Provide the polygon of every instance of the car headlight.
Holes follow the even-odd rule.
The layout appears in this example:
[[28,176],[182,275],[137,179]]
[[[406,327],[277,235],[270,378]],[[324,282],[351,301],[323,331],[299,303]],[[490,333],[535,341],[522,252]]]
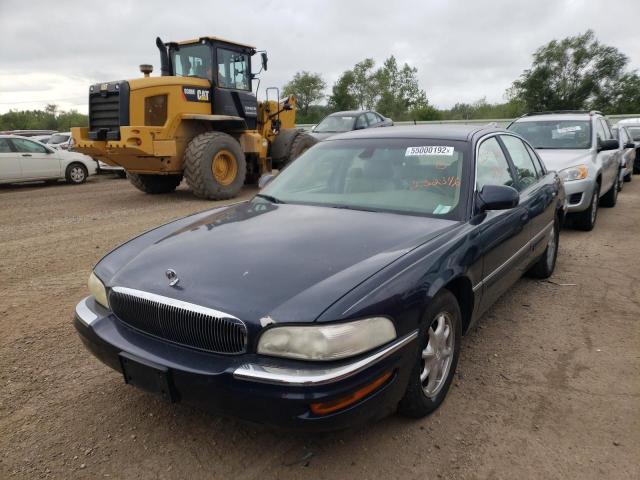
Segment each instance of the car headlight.
[[588,169],[587,165],[577,165],[560,171],[558,173],[562,181],[565,182],[584,179],[588,177]]
[[89,277],[88,282],[88,287],[90,292],[95,298],[97,302],[106,308],[109,308],[106,289],[104,285],[100,279],[92,272]]
[[337,360],[357,355],[382,345],[396,338],[396,330],[394,324],[386,317],[373,317],[340,324],[297,326],[277,326],[264,331],[259,340],[257,350],[261,354],[305,360],[326,361]]

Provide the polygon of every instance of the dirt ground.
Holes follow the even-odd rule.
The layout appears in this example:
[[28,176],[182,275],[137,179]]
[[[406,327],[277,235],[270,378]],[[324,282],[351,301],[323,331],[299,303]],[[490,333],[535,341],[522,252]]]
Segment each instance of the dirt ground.
[[86,281],[93,264],[113,247],[147,228],[216,204],[195,199],[183,187],[174,195],[148,196],[136,191],[127,181],[108,177],[93,178],[82,186],[0,186],[0,478],[218,478],[222,479],[455,478],[523,478],[640,479],[640,176],[623,190],[616,209],[602,209],[595,232],[562,231],[558,264],[550,283],[522,279],[490,310],[464,340],[457,377],[448,398],[438,413],[416,422],[395,416],[361,429],[332,434],[301,435],[214,416],[180,404],[170,405],[123,383],[121,376],[95,360],[82,346],[71,323],[75,303],[87,294]]

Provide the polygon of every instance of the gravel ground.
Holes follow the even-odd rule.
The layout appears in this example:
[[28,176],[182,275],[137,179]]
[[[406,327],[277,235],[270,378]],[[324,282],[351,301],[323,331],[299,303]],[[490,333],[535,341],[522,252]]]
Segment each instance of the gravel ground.
[[236,479],[297,478],[505,478],[640,478],[640,263],[637,252],[640,245],[640,177],[625,185],[616,209],[602,209],[595,232],[562,231],[558,264],[550,283],[523,279],[498,301],[464,340],[458,374],[448,398],[438,413],[414,422],[395,416],[361,429],[332,434],[302,435],[206,414],[182,404],[171,405],[124,384],[120,375],[105,367],[84,350],[70,321],[76,302],[87,294],[86,281],[91,267],[103,254],[132,236],[162,222],[211,207],[216,203],[194,199],[183,187],[173,195],[147,196],[134,189],[127,181],[108,177],[93,178],[82,186],[56,185],[0,186],[0,478],[232,478]]

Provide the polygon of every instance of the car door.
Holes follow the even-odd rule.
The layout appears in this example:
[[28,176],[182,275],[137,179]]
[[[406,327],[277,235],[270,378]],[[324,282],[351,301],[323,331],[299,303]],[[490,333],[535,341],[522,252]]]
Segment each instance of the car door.
[[375,113],[371,112],[368,112],[365,114],[369,125],[369,128],[376,127],[380,127],[381,125],[381,120]]
[[362,114],[357,117],[357,118],[354,125],[354,129],[358,130],[360,129],[364,129],[368,128],[368,123],[366,119],[366,114]]
[[21,170],[19,154],[14,151],[12,145],[7,138],[0,138],[0,182],[8,182],[21,179]]
[[520,195],[520,206],[527,211],[527,225],[530,248],[527,254],[528,258],[521,266],[525,269],[545,250],[555,218],[555,199],[557,195],[557,188],[553,174],[547,173],[531,147],[526,144],[523,140],[515,136],[504,134],[500,138],[515,169],[517,185]]
[[[615,181],[618,171],[618,167],[619,163],[618,158],[618,150],[598,151],[598,160],[602,167],[602,183],[600,193],[601,196],[605,194],[611,187]],[[609,128],[603,118],[596,118],[596,125],[597,142],[598,147],[602,141],[612,139],[613,137]]]
[[[528,213],[525,207],[519,205],[514,208],[502,210],[486,211],[473,220],[478,223],[478,239],[483,259],[483,276],[481,285],[476,285],[475,290],[482,286],[481,311],[485,310],[521,276],[524,264],[528,261],[527,250],[529,246]],[[503,148],[496,135],[492,135],[481,140],[476,149],[475,167],[476,171],[476,191],[480,193],[484,185],[504,185],[517,187],[513,170]]]
[[11,141],[17,153],[20,160],[23,180],[33,179],[56,178],[61,178],[61,169],[60,160],[57,153],[54,153],[38,142],[23,138],[12,138]]

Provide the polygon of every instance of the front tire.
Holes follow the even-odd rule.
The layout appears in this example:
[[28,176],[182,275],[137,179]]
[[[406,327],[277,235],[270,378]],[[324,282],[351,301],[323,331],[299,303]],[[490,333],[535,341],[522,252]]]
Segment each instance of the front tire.
[[134,186],[138,189],[148,194],[160,194],[173,192],[182,181],[182,175],[167,175],[145,174],[141,174],[129,173],[128,176],[131,183]]
[[592,231],[596,224],[599,199],[600,184],[597,184],[592,195],[589,208],[582,212],[576,213],[572,215],[573,225],[577,229],[585,231]]
[[461,311],[455,296],[448,290],[442,289],[433,299],[425,312],[420,330],[419,337],[420,346],[405,394],[398,406],[399,413],[414,418],[421,418],[435,411],[445,399],[454,375],[459,356],[462,331]]
[[88,171],[85,165],[78,163],[71,163],[67,168],[65,174],[65,178],[67,183],[74,184],[80,184],[84,183],[87,179],[88,175]]
[[614,183],[608,191],[603,196],[600,202],[601,206],[608,208],[614,208],[617,202],[617,198],[619,191],[619,181],[620,183],[619,175],[616,176]]
[[225,200],[235,197],[244,185],[246,174],[246,162],[244,152],[236,139],[226,133],[218,132],[205,132],[193,138],[189,143],[185,153],[185,177],[194,194],[198,197],[213,200]]

